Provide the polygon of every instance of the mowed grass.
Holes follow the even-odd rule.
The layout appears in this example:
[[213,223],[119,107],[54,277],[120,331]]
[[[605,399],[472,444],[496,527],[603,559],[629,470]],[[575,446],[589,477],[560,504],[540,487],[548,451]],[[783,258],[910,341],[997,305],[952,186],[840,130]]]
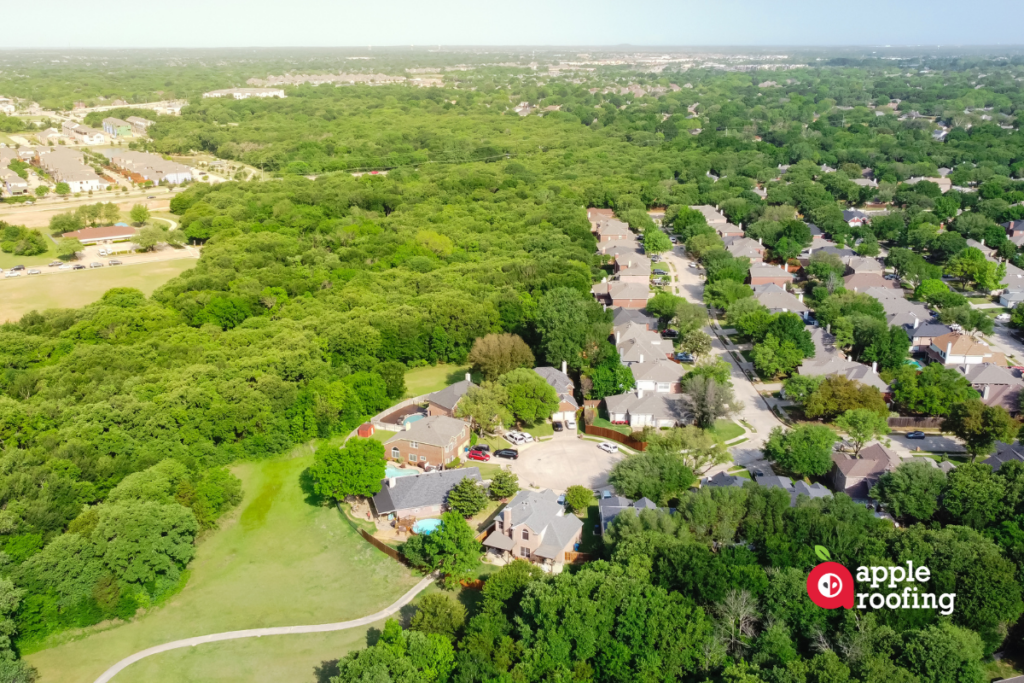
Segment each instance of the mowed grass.
[[[471,369],[468,365],[461,366],[442,364],[434,366],[426,366],[409,370],[405,375],[406,389],[406,397],[410,398],[437,391],[456,382],[464,380],[465,373]],[[474,381],[479,381],[479,378],[474,378]]]
[[117,287],[130,287],[138,289],[148,295],[161,285],[196,265],[196,259],[185,258],[168,261],[161,261],[118,266],[7,279],[0,279],[0,323],[19,320],[25,313],[34,310],[42,311],[53,308],[77,308],[99,300],[107,290]]
[[[129,622],[56,636],[46,649],[29,654],[26,659],[40,670],[42,683],[90,683],[107,668],[128,655],[151,646],[193,636],[250,628],[339,622],[371,614],[394,602],[420,578],[361,539],[333,507],[315,506],[302,486],[303,473],[312,462],[312,448],[299,448],[292,457],[238,465],[232,469],[242,480],[245,494],[242,504],[199,546],[188,585],[167,604]],[[349,648],[365,645],[366,628],[347,633],[270,637],[191,648],[168,653],[134,664],[116,677],[115,681],[171,682],[210,681],[266,682],[314,680],[313,668],[325,660],[337,659]]]

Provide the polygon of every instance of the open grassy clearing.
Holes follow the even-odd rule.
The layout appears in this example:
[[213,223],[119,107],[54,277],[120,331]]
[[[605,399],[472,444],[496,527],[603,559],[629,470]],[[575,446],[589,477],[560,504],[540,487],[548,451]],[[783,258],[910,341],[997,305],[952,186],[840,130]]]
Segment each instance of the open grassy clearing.
[[[243,463],[233,469],[242,480],[246,496],[238,509],[222,522],[222,529],[204,539],[192,564],[192,578],[179,595],[131,623],[97,627],[55,637],[47,649],[28,654],[27,659],[40,670],[42,682],[90,683],[106,668],[132,653],[160,643],[198,635],[248,628],[337,622],[364,616],[386,607],[413,586],[419,577],[363,541],[334,508],[314,505],[303,485],[303,473],[312,461],[312,448],[299,448],[289,457],[258,463]],[[116,681],[313,681],[312,668],[326,658],[337,658],[349,647],[364,645],[365,630],[358,633],[275,637],[197,647],[166,654],[126,669]],[[252,661],[239,654],[256,653]]]
[[109,289],[117,287],[134,287],[148,295],[161,285],[185,271],[195,266],[196,260],[189,258],[136,264],[8,279],[0,279],[0,322],[16,321],[29,311],[56,308],[74,308],[84,306],[97,300]]
[[[453,383],[463,380],[465,373],[469,371],[469,365],[462,366],[439,364],[435,366],[426,366],[409,370],[405,375],[406,389],[406,397],[409,398],[440,390]],[[474,381],[479,381],[479,378],[474,378]]]
[[0,252],[0,268],[7,270],[16,265],[24,265],[29,268],[34,267],[38,267],[45,268],[47,264],[57,259],[55,249],[55,245],[44,230],[43,233],[48,249],[48,250],[42,254],[31,256],[18,255]]

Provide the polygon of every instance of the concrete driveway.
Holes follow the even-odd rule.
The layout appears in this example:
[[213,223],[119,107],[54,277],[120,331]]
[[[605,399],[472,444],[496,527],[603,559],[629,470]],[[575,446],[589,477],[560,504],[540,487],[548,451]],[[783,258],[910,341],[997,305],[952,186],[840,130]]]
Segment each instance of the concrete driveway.
[[508,469],[518,475],[522,487],[549,488],[562,493],[570,486],[579,484],[592,489],[607,485],[610,471],[613,465],[624,456],[623,452],[611,454],[599,449],[596,442],[578,438],[575,433],[561,433],[550,440],[536,443],[520,450],[519,458],[508,462]]
[[924,439],[909,439],[902,433],[895,433],[888,435],[895,450],[902,455],[901,447],[912,454],[919,447],[922,451],[935,452],[966,453],[964,446],[953,437],[945,435],[926,435]]

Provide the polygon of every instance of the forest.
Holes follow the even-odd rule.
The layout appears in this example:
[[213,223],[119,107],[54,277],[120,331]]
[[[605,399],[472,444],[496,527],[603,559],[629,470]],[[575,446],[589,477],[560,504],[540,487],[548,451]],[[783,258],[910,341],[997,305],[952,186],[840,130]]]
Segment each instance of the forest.
[[[271,457],[312,439],[342,434],[404,396],[404,370],[429,364],[465,361],[478,337],[507,332],[526,340],[539,364],[562,362],[597,386],[621,365],[608,336],[612,316],[591,298],[590,286],[606,274],[584,208],[609,207],[638,231],[651,226],[647,209],[666,206],[666,220],[687,243],[708,235],[686,206],[717,205],[731,221],[756,228],[780,255],[810,238],[797,212],[851,244],[884,240],[923,283],[959,258],[968,276],[993,277],[974,264],[966,239],[989,236],[997,222],[1022,217],[1024,146],[1011,122],[1022,101],[1016,64],[985,68],[984,88],[974,66],[903,77],[892,68],[807,68],[766,90],[757,74],[712,72],[629,76],[634,82],[692,84],[656,98],[598,92],[569,80],[541,83],[494,70],[460,75],[461,88],[298,87],[280,101],[192,101],[180,117],[161,117],[151,129],[153,150],[170,154],[197,150],[267,168],[272,181],[192,185],[170,202],[186,238],[204,246],[198,265],[148,296],[117,288],[83,309],[37,311],[0,328],[0,501],[1,591],[7,656],[0,668],[18,669],[17,651],[59,631],[131,614],[178,591],[198,536],[239,500],[238,482],[224,469],[233,461]],[[831,680],[982,681],[982,662],[1016,634],[1021,602],[1018,499],[971,499],[992,511],[983,525],[947,506],[925,526],[897,530],[842,496],[793,507],[771,495],[743,488],[672,499],[681,512],[621,521],[610,534],[606,560],[548,580],[516,565],[486,583],[485,606],[452,641],[389,631],[378,646],[345,661],[347,681],[384,667],[403,680],[762,680],[799,683]],[[953,619],[812,611],[802,588],[817,543],[848,565],[930,561],[936,581],[962,595]],[[878,314],[828,288],[825,263],[821,286],[808,292],[841,326]],[[877,198],[894,206],[889,218],[855,229],[842,220],[841,209]],[[717,256],[707,260],[709,292],[745,278],[744,262]],[[927,183],[897,185],[912,176],[936,177],[943,166],[963,189],[938,196]],[[509,107],[523,99],[561,109],[520,118]],[[849,346],[859,358],[888,350],[850,332]],[[5,250],[32,248],[18,227],[3,226]],[[937,140],[932,119],[903,117],[911,108],[950,123],[953,132]],[[868,167],[881,182],[870,193],[851,181]],[[447,668],[406,662],[412,651],[448,662]],[[999,474],[1001,490],[1016,490],[1016,471]],[[999,242],[1000,254],[1019,260],[1013,244]],[[110,541],[133,537],[133,548]],[[354,177],[352,170],[388,171]]]

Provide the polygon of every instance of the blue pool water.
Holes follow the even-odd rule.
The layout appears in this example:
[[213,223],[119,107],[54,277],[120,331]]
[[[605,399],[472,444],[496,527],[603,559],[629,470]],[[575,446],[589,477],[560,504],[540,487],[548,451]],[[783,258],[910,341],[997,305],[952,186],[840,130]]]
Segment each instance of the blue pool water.
[[385,476],[387,478],[409,476],[414,476],[420,472],[415,469],[409,468],[406,469],[395,467],[388,465],[387,467],[386,465]]
[[423,519],[416,522],[413,527],[413,533],[428,535],[437,529],[441,524],[443,522],[439,519]]

